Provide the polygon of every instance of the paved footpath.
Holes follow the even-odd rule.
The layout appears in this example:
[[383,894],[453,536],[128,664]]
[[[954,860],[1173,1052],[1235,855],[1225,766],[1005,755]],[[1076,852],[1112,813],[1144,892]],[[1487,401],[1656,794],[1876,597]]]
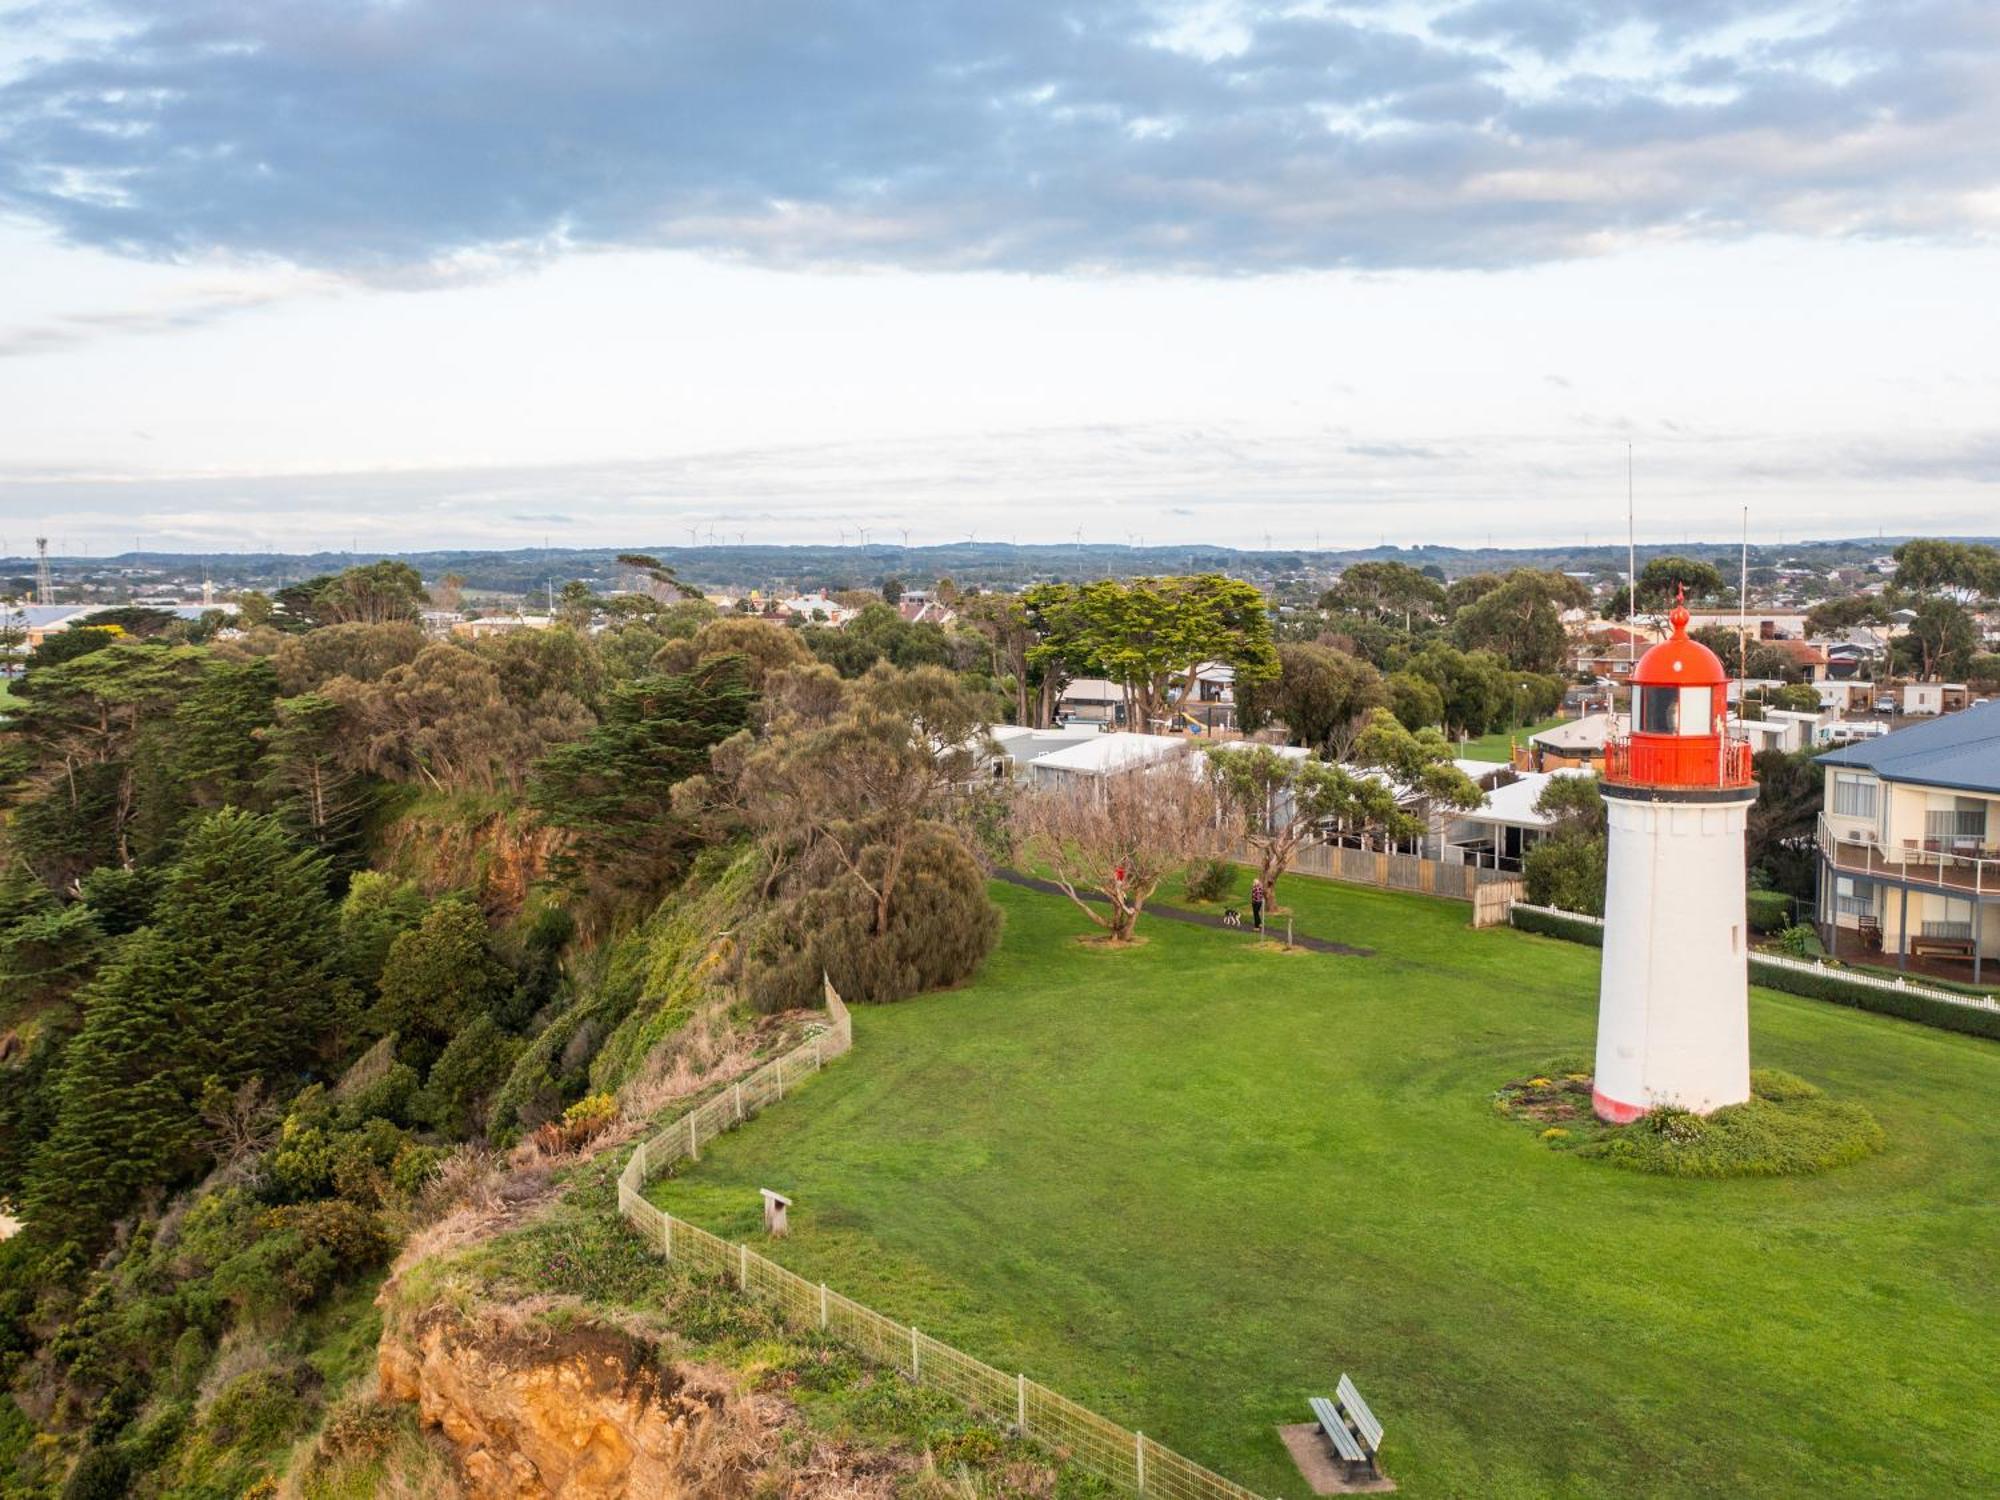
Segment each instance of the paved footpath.
[[[1247,936],[1253,935],[1251,928],[1229,929],[1219,915],[1192,911],[1164,904],[1147,903],[1143,915],[1221,930],[1239,930]],[[1293,944],[1308,951],[1358,957],[1373,956],[1373,950],[1294,932]],[[1016,870],[1003,868],[995,871],[997,878],[1017,886],[1047,894],[1068,895],[1053,882],[1026,875]],[[1282,940],[1274,923],[1267,923],[1266,939]],[[1085,893],[1085,900],[1104,903],[1107,899],[1098,893]]]

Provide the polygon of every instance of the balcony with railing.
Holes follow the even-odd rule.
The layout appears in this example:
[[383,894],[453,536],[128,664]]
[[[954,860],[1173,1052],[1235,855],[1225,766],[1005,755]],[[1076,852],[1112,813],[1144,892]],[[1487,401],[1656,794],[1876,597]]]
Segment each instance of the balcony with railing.
[[1733,736],[1682,736],[1635,733],[1606,740],[1603,779],[1614,784],[1684,788],[1746,789],[1754,785],[1752,744],[1746,739]]
[[1830,864],[1842,873],[1897,881],[1979,898],[2000,899],[2000,849],[1975,846],[1960,838],[1905,839],[1898,845],[1885,845],[1867,832],[1838,837],[1823,812],[1818,819],[1818,846]]

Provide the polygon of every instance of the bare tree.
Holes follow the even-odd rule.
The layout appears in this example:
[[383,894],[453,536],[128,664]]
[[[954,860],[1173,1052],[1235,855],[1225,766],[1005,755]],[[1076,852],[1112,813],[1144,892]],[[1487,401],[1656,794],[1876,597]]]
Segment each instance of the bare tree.
[[1023,849],[1115,945],[1129,942],[1143,909],[1163,879],[1193,858],[1226,850],[1236,841],[1238,821],[1206,778],[1193,775],[1187,762],[1173,761],[1162,767],[1028,792],[1021,797],[1014,821]]

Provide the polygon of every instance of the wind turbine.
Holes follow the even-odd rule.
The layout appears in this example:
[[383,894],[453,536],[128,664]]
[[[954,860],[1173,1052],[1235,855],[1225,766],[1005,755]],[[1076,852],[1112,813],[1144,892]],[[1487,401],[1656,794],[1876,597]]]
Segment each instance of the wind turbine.
[[837,528],[839,537],[839,542],[842,547],[846,546],[848,533],[846,528]]

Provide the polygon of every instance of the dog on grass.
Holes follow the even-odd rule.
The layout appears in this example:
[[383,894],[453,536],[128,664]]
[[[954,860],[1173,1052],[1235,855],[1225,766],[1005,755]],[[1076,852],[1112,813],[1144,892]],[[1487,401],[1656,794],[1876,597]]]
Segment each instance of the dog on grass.
[[1241,912],[1236,909],[1232,908],[1225,910],[1222,915],[1223,926],[1231,928],[1239,928],[1242,924]]

